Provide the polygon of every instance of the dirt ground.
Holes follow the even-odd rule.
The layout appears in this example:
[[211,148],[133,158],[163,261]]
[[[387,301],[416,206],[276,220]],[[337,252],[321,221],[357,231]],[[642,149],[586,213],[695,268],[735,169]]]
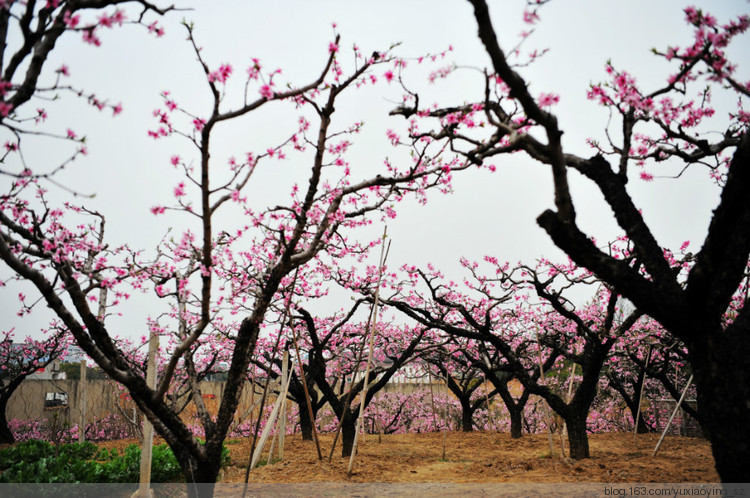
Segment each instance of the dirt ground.
[[[359,448],[352,476],[347,478],[348,459],[340,458],[340,441],[332,461],[328,462],[333,436],[325,433],[319,437],[324,461],[318,460],[314,442],[302,441],[300,435],[287,436],[283,460],[255,468],[250,475],[250,483],[302,483],[325,482],[374,483],[616,483],[685,483],[718,482],[709,443],[703,439],[669,436],[664,441],[657,456],[650,456],[660,436],[654,434],[638,435],[635,441],[632,433],[591,434],[589,439],[591,458],[577,461],[559,457],[560,439],[555,437],[557,457],[549,458],[549,442],[546,434],[526,435],[513,441],[507,433],[448,433],[445,438],[445,459],[442,458],[444,435],[440,433],[393,435],[368,435]],[[232,463],[222,474],[221,483],[243,483],[251,439],[235,439],[227,441]],[[133,441],[102,443],[105,447],[123,447]]]

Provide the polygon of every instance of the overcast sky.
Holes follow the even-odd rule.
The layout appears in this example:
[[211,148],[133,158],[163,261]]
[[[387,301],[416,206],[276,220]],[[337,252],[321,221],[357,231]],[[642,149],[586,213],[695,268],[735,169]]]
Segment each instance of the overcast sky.
[[[167,230],[163,222],[148,211],[152,206],[168,202],[179,177],[168,161],[173,154],[195,158],[188,144],[175,138],[156,142],[146,135],[155,123],[150,113],[161,105],[160,92],[168,89],[177,101],[199,114],[211,105],[205,81],[180,24],[183,18],[195,22],[195,37],[204,48],[203,56],[213,69],[226,62],[235,67],[235,86],[242,88],[242,76],[252,57],[259,57],[265,69],[282,68],[281,82],[305,83],[316,77],[326,59],[334,22],[341,37],[342,58],[355,42],[366,55],[401,42],[395,53],[406,58],[453,48],[444,61],[462,67],[449,78],[432,85],[416,70],[411,86],[426,92],[441,104],[450,105],[481,98],[481,73],[489,61],[478,39],[470,5],[461,0],[383,1],[303,1],[249,2],[214,0],[187,3],[194,10],[172,13],[158,20],[167,33],[159,39],[133,27],[101,32],[102,48],[83,44],[77,34],[60,41],[47,75],[64,63],[70,67],[70,84],[122,104],[125,111],[114,119],[74,99],[50,105],[48,126],[63,134],[68,127],[87,137],[89,153],[58,179],[81,192],[97,194],[88,204],[107,216],[109,241],[151,250]],[[550,49],[543,58],[520,72],[531,84],[532,93],[556,92],[561,102],[555,107],[567,151],[587,156],[593,154],[584,141],[590,137],[602,139],[608,113],[584,97],[589,83],[603,80],[606,60],[632,73],[645,91],[657,88],[674,69],[650,53],[651,48],[690,44],[692,33],[681,12],[686,5],[701,4],[722,22],[750,10],[748,1],[721,2],[557,0],[544,7],[524,50]],[[406,203],[388,228],[392,243],[389,267],[430,262],[459,279],[458,258],[481,259],[486,253],[502,260],[531,262],[543,256],[554,260],[564,258],[534,221],[553,202],[549,169],[516,156],[492,161],[499,167],[495,173],[475,170],[455,175],[453,195],[434,195],[425,207]],[[719,193],[704,171],[694,171],[677,181],[662,178],[646,184],[635,177],[628,186],[660,243],[675,250],[686,239],[697,252]],[[387,146],[386,129],[403,127],[402,120],[386,116],[402,94],[395,86],[381,85],[376,92],[356,94],[336,111],[334,124],[340,128],[364,119],[366,128],[349,155],[354,175],[377,168],[392,151]],[[213,155],[217,165],[251,150],[262,151],[287,129],[287,121],[270,111],[240,126],[218,130]],[[620,234],[599,196],[573,174],[573,193],[581,227],[602,243]],[[520,32],[533,27],[522,23],[523,1],[489,2],[501,46],[507,50],[518,42]],[[262,173],[252,191],[259,203],[287,195],[290,164]],[[15,327],[18,334],[33,333],[45,319],[16,319],[18,285],[2,293],[3,329]],[[117,333],[134,337],[146,333],[143,318],[148,306],[139,301],[122,309],[130,317],[117,323]],[[36,165],[59,160],[63,145],[41,143],[26,155]],[[732,102],[715,95],[720,127]],[[733,59],[741,63],[747,58],[735,42]],[[749,80],[747,67],[739,66],[739,81]]]

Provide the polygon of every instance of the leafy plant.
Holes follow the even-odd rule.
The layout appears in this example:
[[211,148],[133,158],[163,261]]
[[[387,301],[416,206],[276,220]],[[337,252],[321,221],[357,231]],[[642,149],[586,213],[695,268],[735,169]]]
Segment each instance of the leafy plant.
[[[25,441],[0,451],[0,483],[133,483],[139,481],[141,450],[137,445],[129,445],[121,455],[116,449],[100,449],[91,442],[69,444],[54,446],[44,441]],[[165,444],[153,447],[151,482],[173,482],[181,480],[182,471],[171,449]],[[222,468],[229,463],[229,452],[225,445],[222,450]]]

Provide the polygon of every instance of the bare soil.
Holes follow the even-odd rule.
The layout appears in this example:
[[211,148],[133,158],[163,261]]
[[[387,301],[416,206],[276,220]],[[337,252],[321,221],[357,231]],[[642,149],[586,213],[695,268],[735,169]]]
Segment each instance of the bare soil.
[[[301,483],[324,482],[375,483],[495,483],[502,482],[525,483],[686,483],[719,482],[708,441],[703,439],[669,436],[664,441],[657,456],[651,457],[659,436],[655,434],[638,435],[618,433],[592,434],[589,439],[591,458],[579,461],[560,457],[560,439],[555,437],[555,456],[550,459],[548,436],[544,434],[525,435],[520,439],[511,439],[508,434],[475,432],[471,433],[448,433],[445,437],[445,459],[443,455],[444,433],[431,433],[396,435],[369,435],[360,444],[351,478],[347,476],[348,458],[340,457],[340,441],[331,462],[327,461],[333,439],[332,434],[324,434],[319,437],[324,459],[319,462],[314,442],[302,440],[300,434],[287,436],[283,461],[276,461],[276,451],[271,465],[263,465],[250,472],[250,483]],[[220,483],[243,483],[252,439],[232,439],[227,442],[231,458],[230,466],[224,471]],[[135,441],[118,441],[100,444],[107,447],[123,447]]]

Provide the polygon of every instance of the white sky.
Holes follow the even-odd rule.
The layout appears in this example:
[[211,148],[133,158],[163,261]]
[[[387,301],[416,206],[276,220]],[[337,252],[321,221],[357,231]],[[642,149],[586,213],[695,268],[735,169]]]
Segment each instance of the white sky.
[[[326,58],[334,21],[341,36],[342,61],[354,42],[367,54],[401,41],[396,54],[411,57],[455,47],[446,60],[467,68],[432,86],[418,70],[409,82],[412,89],[423,89],[445,106],[481,98],[481,75],[468,67],[484,68],[489,61],[478,39],[470,5],[463,1],[307,1],[247,2],[216,0],[188,2],[195,10],[170,14],[158,22],[166,28],[166,36],[157,39],[134,27],[101,32],[102,48],[82,44],[79,35],[70,35],[58,44],[49,71],[66,62],[71,72],[70,83],[114,102],[122,101],[125,111],[115,119],[73,99],[49,107],[48,129],[64,134],[68,127],[87,137],[89,155],[72,166],[58,180],[84,193],[97,193],[87,204],[107,215],[109,241],[149,250],[159,241],[170,218],[154,218],[148,208],[171,201],[173,188],[181,178],[168,162],[173,153],[190,158],[191,148],[177,137],[154,142],[145,133],[156,126],[150,112],[161,105],[160,92],[169,89],[177,102],[199,113],[211,103],[205,82],[180,24],[183,17],[196,22],[195,34],[212,69],[229,62],[235,68],[234,85],[239,89],[251,57],[258,57],[266,69],[282,68],[281,82],[301,84],[317,76]],[[652,47],[663,49],[669,44],[685,46],[693,34],[681,11],[688,4],[702,5],[722,22],[750,10],[748,1],[723,2],[558,0],[541,9],[541,19],[524,49],[550,48],[548,55],[520,72],[531,82],[532,93],[555,92],[562,98],[554,109],[564,133],[566,151],[591,156],[586,137],[602,138],[608,113],[584,98],[589,83],[604,79],[604,63],[610,58],[618,69],[628,69],[646,91],[655,89],[674,69],[649,53]],[[458,279],[458,258],[480,259],[487,253],[501,260],[532,262],[542,256],[555,260],[563,258],[534,220],[552,201],[549,168],[515,157],[495,159],[497,173],[474,170],[454,175],[455,192],[449,196],[433,195],[426,207],[406,203],[388,229],[393,241],[388,266],[431,263]],[[659,179],[647,184],[634,177],[628,185],[661,244],[676,249],[685,240],[692,240],[691,250],[698,251],[719,192],[700,170],[677,181]],[[356,92],[336,111],[334,124],[341,128],[364,119],[366,132],[357,138],[349,159],[356,178],[381,165],[385,156],[395,154],[384,139],[387,128],[401,129],[404,120],[386,116],[400,97],[397,87],[384,85],[376,92]],[[248,151],[264,151],[277,137],[290,131],[291,115],[277,115],[270,109],[255,119],[221,128],[216,137],[213,158],[220,167],[232,154],[241,157]],[[602,242],[619,235],[601,198],[573,175],[573,192],[581,227]],[[529,26],[522,23],[523,1],[494,1],[489,5],[502,48],[509,49]],[[307,166],[290,160],[262,173],[250,193],[259,201],[287,197],[290,171]],[[22,320],[16,318],[18,289],[34,295],[27,287],[12,285],[2,291],[3,330],[15,327],[18,334],[34,333],[46,320],[40,316]],[[121,310],[129,316],[117,322],[116,333],[135,337],[145,334],[144,316],[152,306],[140,298]],[[61,158],[59,147],[42,142],[26,155],[33,167]],[[724,121],[728,104],[716,94],[718,128]],[[744,55],[735,42],[733,59],[741,63]],[[739,67],[739,80],[748,80],[747,67]],[[376,226],[371,235],[383,231]]]

